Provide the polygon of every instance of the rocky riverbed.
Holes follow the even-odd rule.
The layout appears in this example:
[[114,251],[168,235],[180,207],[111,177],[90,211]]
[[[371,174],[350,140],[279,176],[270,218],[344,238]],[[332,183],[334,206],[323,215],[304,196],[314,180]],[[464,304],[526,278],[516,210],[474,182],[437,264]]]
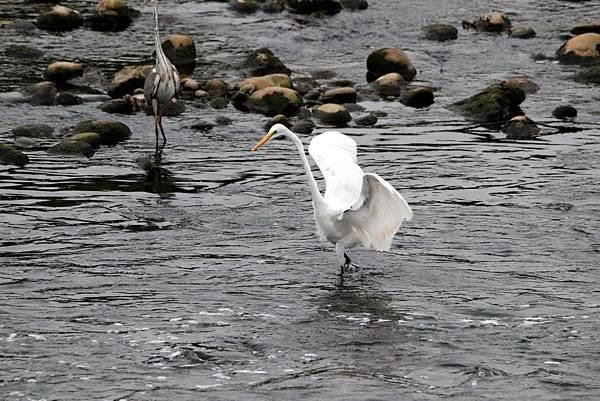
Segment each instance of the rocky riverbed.
[[[182,93],[162,119],[168,139],[160,165],[154,160],[154,121],[139,91],[154,59],[151,1],[65,1],[0,1],[0,260],[1,264],[0,393],[7,400],[50,399],[316,399],[510,400],[597,399],[599,308],[597,262],[600,249],[598,191],[600,22],[600,6],[591,1],[509,2],[423,2],[409,5],[394,1],[223,1],[159,0],[162,45],[182,73]],[[397,234],[390,254],[354,249],[350,255],[360,268],[341,278],[332,248],[315,236],[311,205],[301,166],[290,143],[277,141],[257,154],[248,152],[273,121],[287,123],[308,143],[312,135],[335,127],[357,140],[361,166],[388,179],[412,204],[416,217]]]

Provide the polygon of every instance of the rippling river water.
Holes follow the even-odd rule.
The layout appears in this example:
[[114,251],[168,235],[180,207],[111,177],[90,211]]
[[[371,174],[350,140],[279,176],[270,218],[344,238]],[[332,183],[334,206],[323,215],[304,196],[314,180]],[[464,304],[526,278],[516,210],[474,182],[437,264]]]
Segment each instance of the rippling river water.
[[[278,141],[253,154],[248,150],[263,134],[264,117],[234,110],[190,107],[182,116],[163,120],[170,140],[164,152],[164,167],[173,173],[172,184],[157,193],[135,160],[151,151],[154,142],[152,118],[141,114],[117,117],[134,131],[131,139],[116,147],[102,148],[90,160],[48,155],[43,149],[27,150],[32,162],[23,168],[0,166],[0,394],[2,400],[401,400],[600,400],[599,320],[600,174],[599,89],[569,79],[580,67],[533,60],[532,53],[552,56],[570,28],[600,16],[600,6],[592,2],[537,1],[449,2],[424,1],[417,4],[392,0],[371,1],[369,10],[321,18],[259,13],[244,17],[228,10],[226,3],[161,0],[162,34],[187,33],[194,37],[199,53],[198,79],[219,76],[219,65],[235,64],[251,49],[267,46],[296,73],[333,69],[341,78],[364,83],[366,55],[377,48],[391,46],[405,49],[418,69],[417,82],[437,87],[435,104],[424,110],[409,109],[397,102],[364,102],[365,108],[389,113],[374,128],[345,128],[359,145],[359,161],[366,171],[377,171],[401,191],[413,207],[415,218],[403,226],[389,254],[355,249],[350,254],[360,269],[341,278],[333,249],[315,236],[309,195],[300,163],[290,142]],[[34,30],[28,34],[0,28],[0,91],[8,93],[39,79],[47,63],[62,58],[81,60],[108,76],[123,65],[150,59],[152,48],[150,3],[130,1],[143,15],[123,33],[97,33],[84,28],[60,35]],[[528,75],[542,88],[521,105],[532,119],[552,125],[578,125],[583,131],[544,137],[537,141],[493,142],[464,132],[470,124],[444,107],[493,83],[517,75]],[[98,110],[95,102],[64,108],[0,102],[0,142],[11,142],[10,128],[32,122],[49,124],[59,130],[88,118],[115,118]],[[522,40],[461,30],[456,41],[441,44],[422,39],[419,27],[434,22],[459,23],[494,9],[508,13],[514,26],[531,26],[539,33],[536,39]],[[40,10],[40,4],[0,0],[0,19],[34,18]],[[4,56],[7,44],[26,44],[46,53],[31,64]],[[558,122],[551,117],[552,108],[569,102],[580,111],[574,123]],[[189,128],[197,120],[213,121],[222,115],[233,122],[203,134]],[[90,12],[96,1],[72,1],[68,4]]]

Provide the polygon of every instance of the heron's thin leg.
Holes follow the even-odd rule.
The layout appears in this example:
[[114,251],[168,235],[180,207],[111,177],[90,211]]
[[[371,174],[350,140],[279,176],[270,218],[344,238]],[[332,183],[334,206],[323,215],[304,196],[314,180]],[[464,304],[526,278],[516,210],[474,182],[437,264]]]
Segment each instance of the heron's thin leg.
[[155,130],[156,140],[155,147],[156,145],[156,150],[158,153],[159,145],[158,146],[159,139],[159,127],[158,116],[155,116]]
[[345,252],[344,254],[345,266],[348,267],[350,266],[351,262],[351,260]]
[[164,130],[162,126],[162,116],[160,113],[158,116],[158,125],[160,129],[163,139],[163,147],[166,145],[167,141],[166,136]]

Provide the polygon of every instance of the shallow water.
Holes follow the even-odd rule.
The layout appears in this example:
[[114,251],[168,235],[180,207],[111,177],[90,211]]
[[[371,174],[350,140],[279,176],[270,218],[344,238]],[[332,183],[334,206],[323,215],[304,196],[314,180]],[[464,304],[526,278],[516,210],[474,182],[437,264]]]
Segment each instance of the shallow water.
[[[152,119],[144,115],[108,116],[93,102],[66,108],[0,103],[0,142],[13,140],[8,132],[15,125],[32,122],[49,124],[59,130],[88,118],[116,118],[131,127],[134,137],[120,145],[99,150],[90,160],[50,156],[42,149],[26,150],[32,161],[24,168],[0,166],[0,397],[9,400],[117,400],[324,399],[597,400],[600,396],[597,332],[600,328],[599,257],[600,250],[599,161],[600,142],[598,89],[568,79],[579,67],[532,61],[532,52],[552,56],[570,28],[600,15],[600,6],[589,2],[455,2],[442,6],[433,0],[410,5],[392,0],[372,1],[368,11],[318,18],[265,14],[235,15],[221,2],[161,1],[162,34],[184,32],[194,36],[200,59],[194,78],[216,77],[221,66],[234,65],[251,49],[266,45],[297,73],[326,69],[359,83],[364,82],[366,56],[374,49],[391,45],[406,49],[419,71],[416,81],[437,87],[436,103],[426,110],[408,109],[399,103],[365,102],[364,107],[389,113],[374,128],[344,129],[359,143],[359,160],[365,171],[376,171],[398,188],[412,205],[416,217],[402,227],[389,254],[355,249],[349,253],[359,270],[340,278],[333,249],[315,236],[309,194],[292,145],[278,140],[255,154],[248,150],[262,135],[265,118],[236,111],[189,107],[181,117],[164,119],[169,141],[164,154],[164,167],[174,174],[167,186],[153,186],[135,160],[153,150]],[[8,93],[39,79],[47,63],[62,57],[84,61],[108,76],[123,65],[151,59],[150,3],[130,1],[143,14],[128,31],[112,35],[81,29],[58,36],[35,30],[28,35],[0,28],[0,91]],[[495,142],[465,132],[471,124],[443,107],[496,81],[527,74],[542,88],[521,105],[532,119],[553,125],[574,125],[554,120],[550,111],[559,104],[569,103],[577,107],[579,132],[546,136],[537,141]],[[523,40],[459,30],[459,40],[442,44],[421,39],[420,26],[433,22],[459,23],[494,9],[508,12],[515,26],[533,26],[539,37]],[[3,54],[8,43],[25,44],[45,51],[45,56],[28,66]],[[0,19],[37,16],[40,4],[0,0]],[[223,115],[234,122],[203,134],[189,128],[199,120],[212,122]],[[68,2],[89,13],[96,1]],[[236,76],[227,69],[223,76],[234,83]]]

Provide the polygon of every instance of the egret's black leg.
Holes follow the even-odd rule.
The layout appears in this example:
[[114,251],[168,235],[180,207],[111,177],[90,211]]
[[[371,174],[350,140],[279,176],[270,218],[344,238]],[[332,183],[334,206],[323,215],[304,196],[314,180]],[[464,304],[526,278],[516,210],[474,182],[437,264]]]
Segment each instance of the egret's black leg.
[[155,142],[156,152],[160,151],[159,150],[159,130],[158,117],[155,117],[155,128],[156,144]]
[[351,260],[346,253],[344,253],[345,265],[347,267],[349,267],[351,263]]
[[343,275],[347,271],[350,266],[351,261],[349,257],[348,257],[346,253],[343,254],[344,258],[344,262],[341,266],[340,274]]
[[162,117],[160,114],[158,117],[158,125],[160,129],[163,139],[163,149],[166,144],[167,142],[166,136],[164,130],[162,126]]

